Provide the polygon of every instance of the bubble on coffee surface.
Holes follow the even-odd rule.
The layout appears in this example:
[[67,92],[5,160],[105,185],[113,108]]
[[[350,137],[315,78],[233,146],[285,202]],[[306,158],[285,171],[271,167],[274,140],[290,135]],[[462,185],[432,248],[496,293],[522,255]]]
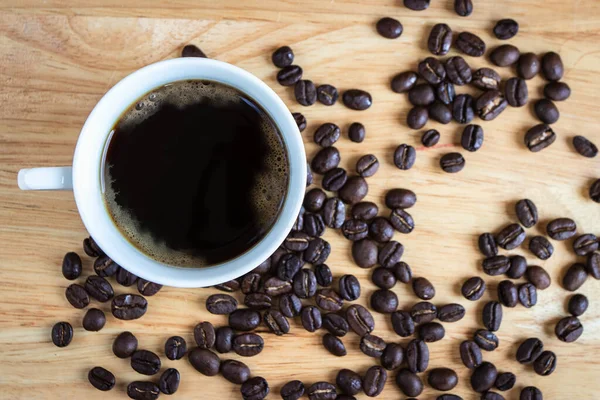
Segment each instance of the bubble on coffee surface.
[[[236,89],[220,84],[218,89],[209,81],[180,81],[155,89],[134,103],[119,119],[119,128],[126,130],[150,117],[160,109],[162,105],[167,104],[181,108],[208,99],[214,106],[244,102],[263,115],[261,127],[268,150],[264,160],[265,170],[256,176],[256,181],[251,190],[251,197],[259,224],[264,226],[265,230],[272,227],[282,207],[289,181],[289,168],[288,159],[281,136],[271,119],[261,110],[257,109],[253,103],[246,100]],[[114,222],[135,246],[153,259],[166,264],[185,267],[201,267],[206,265],[206,260],[183,250],[175,250],[158,240],[145,230],[141,229],[141,225],[131,213],[116,202],[116,194],[113,190],[113,180],[110,174],[110,165],[106,165],[104,170],[105,188],[105,199]]]

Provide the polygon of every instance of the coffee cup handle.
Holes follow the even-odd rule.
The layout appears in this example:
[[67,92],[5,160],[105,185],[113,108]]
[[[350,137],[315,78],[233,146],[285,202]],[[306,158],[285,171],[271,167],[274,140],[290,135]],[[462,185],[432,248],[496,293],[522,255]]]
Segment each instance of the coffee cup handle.
[[25,169],[21,169],[18,174],[18,185],[21,190],[73,190],[72,167],[70,166],[65,167],[48,167]]

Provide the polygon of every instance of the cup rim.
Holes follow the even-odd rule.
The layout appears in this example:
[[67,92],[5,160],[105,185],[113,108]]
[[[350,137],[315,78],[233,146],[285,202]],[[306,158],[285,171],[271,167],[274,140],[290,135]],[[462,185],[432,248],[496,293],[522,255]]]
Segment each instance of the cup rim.
[[[300,211],[306,182],[306,159],[303,142],[294,118],[282,100],[268,85],[252,74],[240,68],[224,62],[202,58],[178,58],[158,62],[139,69],[124,78],[116,84],[101,98],[88,117],[81,131],[75,151],[73,163],[73,184],[75,200],[83,222],[89,233],[110,258],[133,274],[152,282],[175,287],[204,287],[211,286],[237,278],[252,270],[266,260],[279,246],[292,228]],[[261,105],[279,129],[287,151],[290,167],[290,176],[288,190],[278,219],[265,236],[250,249],[232,260],[212,266],[200,268],[179,267],[162,263],[150,258],[127,240],[113,222],[104,202],[101,185],[101,170],[102,156],[110,131],[122,113],[138,99],[150,91],[166,84],[189,79],[205,79],[220,82],[236,88],[249,96]]]

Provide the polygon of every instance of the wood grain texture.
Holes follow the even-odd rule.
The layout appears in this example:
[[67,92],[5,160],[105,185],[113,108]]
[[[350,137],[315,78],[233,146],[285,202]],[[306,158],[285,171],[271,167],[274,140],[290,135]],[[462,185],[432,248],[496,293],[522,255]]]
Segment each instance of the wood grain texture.
[[[107,326],[97,334],[81,329],[83,311],[70,308],[63,294],[69,283],[59,274],[63,253],[74,250],[82,254],[81,243],[86,234],[70,192],[20,192],[15,185],[18,168],[69,164],[80,127],[99,98],[123,76],[149,63],[177,56],[184,44],[197,43],[209,56],[243,67],[268,83],[294,111],[303,111],[310,123],[304,135],[309,159],[316,152],[311,133],[327,120],[341,125],[344,134],[338,145],[342,153],[342,166],[352,171],[359,156],[372,152],[381,160],[381,169],[369,182],[368,200],[376,201],[386,214],[382,201],[387,189],[404,186],[417,192],[418,204],[410,210],[418,226],[411,235],[395,235],[406,247],[405,258],[416,276],[427,276],[437,288],[434,304],[460,302],[469,314],[459,323],[446,324],[446,339],[431,345],[430,367],[455,366],[461,380],[454,392],[469,400],[479,398],[470,391],[468,371],[459,363],[458,344],[472,335],[485,301],[495,298],[498,278],[486,278],[490,288],[481,302],[469,303],[460,296],[460,284],[469,276],[482,275],[476,241],[478,233],[497,230],[515,220],[514,201],[527,196],[538,205],[542,221],[527,235],[542,234],[547,220],[564,215],[576,219],[580,232],[599,233],[600,207],[588,199],[587,188],[600,174],[599,158],[585,159],[574,152],[570,140],[578,132],[600,144],[598,103],[600,63],[600,1],[476,0],[474,14],[467,19],[455,16],[450,0],[434,0],[429,10],[419,13],[406,10],[399,0],[320,1],[316,0],[177,1],[25,0],[0,1],[0,301],[0,397],[10,399],[125,398],[124,389],[131,380],[144,379],[110,351],[112,341],[119,332],[129,329],[139,337],[140,347],[162,354],[165,339],[180,334],[193,344],[192,327],[204,319],[223,326],[225,318],[208,314],[203,302],[216,289],[165,289],[149,300],[149,312],[140,320],[126,323],[108,316]],[[490,33],[495,20],[507,17],[518,19],[522,30],[510,43],[539,54],[551,50],[561,53],[566,67],[565,79],[574,91],[569,101],[558,104],[562,117],[556,125],[557,143],[535,155],[523,148],[523,132],[536,123],[530,106],[505,111],[497,121],[482,123],[486,139],[480,152],[465,154],[467,166],[459,175],[442,174],[438,165],[441,154],[459,149],[460,126],[429,123],[443,134],[439,145],[428,150],[419,145],[420,132],[411,131],[404,123],[409,106],[405,96],[392,93],[388,84],[393,74],[416,67],[417,60],[426,56],[425,40],[433,23],[444,21],[457,31],[470,30],[484,38],[490,48],[499,44]],[[595,399],[600,391],[600,363],[590,357],[600,353],[600,283],[590,278],[580,291],[590,297],[591,307],[581,318],[586,330],[577,343],[563,344],[553,335],[554,323],[566,314],[568,294],[559,283],[566,268],[575,261],[569,243],[555,243],[556,254],[546,262],[539,262],[524,248],[511,253],[525,255],[530,263],[544,266],[552,275],[553,285],[539,294],[539,303],[534,309],[506,309],[498,350],[484,355],[502,370],[517,374],[517,387],[505,396],[517,400],[519,389],[529,384],[542,388],[546,399]],[[266,377],[272,388],[271,399],[278,398],[279,388],[290,379],[300,379],[308,384],[321,380],[334,381],[338,368],[349,367],[361,373],[377,362],[359,352],[357,335],[349,334],[343,339],[350,353],[341,359],[328,354],[320,345],[322,333],[308,334],[296,320],[289,335],[277,338],[265,332],[266,348],[258,357],[244,359],[254,374]],[[283,43],[292,46],[307,78],[343,89],[359,87],[372,92],[375,104],[366,112],[354,112],[340,105],[304,108],[295,103],[291,89],[278,86],[269,54]],[[164,367],[177,367],[183,376],[177,399],[240,399],[239,388],[220,377],[208,378],[194,371],[186,360],[172,362],[163,357]],[[551,377],[539,377],[513,360],[518,342],[537,335],[558,355],[558,368]],[[328,263],[337,277],[350,272],[360,278],[363,290],[358,303],[366,305],[375,287],[369,280],[371,271],[356,267],[350,257],[350,244],[336,232],[326,234],[334,249]],[[87,384],[87,370],[99,364],[116,373],[119,387],[106,395]],[[400,172],[392,163],[393,149],[402,142],[416,146],[418,151],[415,168]],[[70,346],[61,350],[50,344],[50,327],[63,319],[75,326],[75,338]],[[382,16],[397,17],[405,27],[399,40],[386,40],[375,34],[374,23]],[[367,139],[360,146],[346,139],[347,125],[358,120],[367,126]],[[389,341],[408,343],[394,334],[387,316],[376,314],[376,333]],[[403,310],[416,302],[408,285],[395,286]],[[403,399],[392,374],[380,399]],[[528,81],[531,99],[540,98],[543,79]],[[489,65],[485,59],[466,58],[473,68]],[[429,388],[419,398],[432,399],[439,394]],[[85,272],[80,281],[91,272],[92,260],[85,258]],[[514,74],[514,69],[498,69],[505,78]],[[108,312],[108,304],[93,304]],[[115,284],[119,293],[129,291]]]

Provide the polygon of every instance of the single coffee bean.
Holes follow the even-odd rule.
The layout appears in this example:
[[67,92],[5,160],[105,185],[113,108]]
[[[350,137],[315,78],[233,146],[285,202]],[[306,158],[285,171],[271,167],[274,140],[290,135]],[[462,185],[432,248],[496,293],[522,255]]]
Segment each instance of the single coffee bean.
[[227,326],[226,326],[215,329],[215,349],[220,353],[227,353],[232,350],[233,341],[234,333],[233,329]]
[[446,24],[439,23],[434,25],[430,33],[427,44],[430,52],[435,55],[441,56],[445,55],[449,52],[452,42],[452,37],[453,33],[450,27]]
[[423,324],[419,326],[419,336],[423,341],[428,342],[435,342],[441,340],[445,335],[445,331],[444,326],[436,322],[431,322],[429,323]]
[[529,248],[532,253],[537,257],[542,260],[546,260],[551,257],[554,251],[554,248],[550,242],[543,236],[536,236],[530,239]]
[[168,395],[174,394],[178,389],[180,382],[180,374],[178,370],[174,368],[169,368],[165,370],[159,379],[158,385],[161,392]]
[[322,147],[328,147],[332,146],[336,142],[337,142],[340,136],[340,130],[338,126],[332,123],[325,123],[320,126],[315,132],[314,137],[314,142]]
[[449,80],[455,85],[461,86],[470,83],[472,79],[472,72],[470,67],[466,61],[462,57],[458,56],[454,56],[445,61],[445,66],[446,72]]
[[421,143],[426,147],[432,147],[436,145],[439,141],[440,137],[440,135],[438,131],[434,129],[432,129],[423,133],[422,137],[421,138]]
[[388,370],[393,370],[398,368],[402,365],[404,358],[404,350],[400,344],[388,343],[381,357],[380,361],[383,367]]
[[558,81],[562,78],[564,73],[564,69],[561,57],[557,53],[553,52],[548,52],[543,56],[542,61],[542,72],[545,78],[550,81]]
[[293,112],[292,115],[295,121],[300,132],[303,132],[306,128],[307,124],[307,120],[303,114],[298,112]]
[[474,152],[481,148],[483,143],[484,135],[483,129],[478,125],[470,124],[472,125],[467,125],[463,131],[461,139],[461,144],[464,149],[471,152]]
[[394,153],[394,163],[396,167],[402,170],[407,170],[411,168],[414,164],[416,159],[416,153],[415,148],[411,146],[406,144],[400,144],[396,149]]
[[[281,257],[277,265],[277,269],[276,270],[278,278],[284,281],[291,281],[301,268],[303,263],[299,256],[292,253],[288,253]],[[314,226],[318,226],[313,233],[317,233],[316,230],[321,230],[320,226],[323,223],[323,231],[324,229],[324,225],[321,218],[317,224],[315,217]]]
[[114,291],[110,283],[105,279],[99,276],[92,276],[87,277],[85,284],[85,289],[88,294],[92,297],[100,302],[106,302],[111,299],[112,299],[114,295]]
[[506,274],[509,278],[514,279],[518,279],[522,277],[525,273],[527,268],[527,264],[526,259],[522,256],[519,255],[509,256],[509,264],[510,266]]
[[393,292],[389,290],[380,289],[372,293],[370,300],[371,308],[376,311],[382,313],[391,313],[397,310],[398,304],[398,299],[397,295]]
[[565,240],[569,239],[575,235],[577,227],[575,222],[569,218],[558,218],[553,220],[548,224],[547,228],[547,232],[550,237],[555,240]]
[[460,171],[464,168],[466,161],[460,153],[452,152],[453,153],[448,153],[442,156],[440,160],[440,166],[444,172],[449,173],[456,173]]
[[583,136],[578,135],[573,138],[573,145],[577,152],[581,155],[588,158],[594,158],[598,153],[598,149],[596,145]]
[[[322,190],[318,188],[314,188],[309,191],[305,195],[303,203],[305,209],[311,213],[315,213],[321,210],[326,199],[327,199],[327,195]],[[289,250],[294,251],[298,251],[300,250],[290,249],[284,241],[284,246]]]
[[152,296],[159,292],[162,288],[162,285],[139,278],[136,283],[138,290],[139,293],[145,296]]
[[140,318],[146,313],[148,304],[145,298],[141,296],[133,294],[122,294],[113,298],[111,305],[111,310],[114,317],[123,320],[131,320]]
[[469,16],[473,11],[473,5],[472,0],[454,0],[454,9],[458,16],[466,17]]
[[436,390],[444,391],[448,391],[453,389],[458,383],[458,377],[455,371],[449,368],[436,368],[429,371],[428,380],[429,385]]
[[595,252],[588,255],[586,266],[586,270],[594,279],[599,280],[600,278],[600,253]]
[[394,330],[399,336],[403,337],[407,337],[412,335],[415,331],[415,327],[413,319],[411,316],[411,314],[405,311],[395,311],[391,316],[392,325]]
[[379,168],[379,162],[376,156],[371,154],[362,156],[357,162],[356,167],[356,172],[362,177],[371,177],[376,173]]
[[[226,292],[234,292],[239,290],[240,289],[240,285],[239,281],[234,279],[214,286],[217,289]],[[288,252],[284,249],[281,250],[286,253]]]
[[556,367],[557,363],[557,359],[556,354],[550,351],[545,351],[540,354],[540,356],[533,362],[534,370],[538,375],[547,376],[553,373]]
[[206,301],[206,307],[209,312],[213,314],[222,315],[229,314],[237,309],[237,300],[231,296],[224,294],[215,294],[208,297]]
[[480,329],[475,332],[474,339],[473,339],[481,349],[488,351],[493,351],[497,348],[499,344],[499,339],[492,331]]
[[505,110],[508,104],[504,96],[500,91],[494,90],[489,91],[485,92],[477,99],[475,104],[475,108],[480,118],[486,121],[489,121],[494,119]]
[[396,276],[395,278],[394,272],[391,268],[381,267],[376,267],[373,271],[371,278],[372,282],[378,287],[382,289],[390,289],[394,287],[397,281]]
[[360,143],[365,140],[366,132],[364,125],[360,123],[356,122],[354,122],[349,126],[348,133],[349,137],[351,141],[356,143]]
[[371,202],[361,202],[353,205],[351,212],[353,218],[356,219],[368,222],[377,216],[379,210],[376,204]]
[[[324,223],[329,227],[335,229],[341,228],[344,222],[346,214],[346,208],[343,202],[334,196],[326,201],[321,212],[323,217]],[[341,188],[345,184],[346,178],[346,172],[342,170],[343,175],[331,178],[334,183],[330,183],[328,190],[334,190],[333,186]],[[333,172],[336,174],[339,168],[330,171],[324,176],[323,183],[324,187],[329,174]],[[307,247],[310,246],[310,241]],[[339,179],[343,177],[343,180]]]
[[295,97],[298,103],[304,106],[310,106],[314,104],[317,99],[317,95],[316,88],[314,84],[311,80],[300,80],[295,84],[294,91]]
[[505,97],[509,105],[513,107],[521,107],[525,105],[528,101],[528,90],[526,82],[524,79],[513,77],[508,80],[505,85],[505,92],[504,90]]
[[153,382],[141,381],[135,381],[128,384],[127,389],[127,394],[131,399],[138,400],[153,400],[158,399],[160,393],[160,389],[157,384]]
[[[213,347],[215,342],[215,331],[213,325],[209,322],[203,322],[196,325],[193,331],[195,340],[198,346],[203,349],[209,349]],[[244,312],[244,310],[240,310],[240,312]],[[234,320],[238,320],[235,317]]]
[[523,53],[520,57],[517,64],[517,72],[520,77],[527,80],[531,79],[536,76],[539,72],[541,68],[541,64],[539,58],[533,53]]
[[288,293],[283,295],[279,299],[279,307],[282,314],[289,318],[295,317],[299,315],[302,309],[302,303],[300,299],[293,293]]
[[478,367],[482,364],[482,355],[480,347],[473,341],[463,341],[460,346],[460,353],[461,359],[463,363],[466,367],[470,369],[474,369]]
[[339,338],[335,336],[330,333],[328,333],[323,336],[322,342],[324,347],[332,354],[339,357],[345,356],[347,353],[346,349],[343,343]]
[[480,251],[483,255],[487,257],[491,257],[496,256],[498,252],[498,248],[495,241],[494,236],[490,233],[484,233],[479,236],[478,242],[478,246]]
[[544,96],[549,99],[555,101],[563,101],[569,98],[571,93],[571,90],[567,83],[561,82],[551,82],[546,84],[544,88]]
[[51,334],[52,341],[55,346],[60,347],[65,347],[69,345],[72,340],[73,336],[73,329],[71,324],[67,322],[58,322],[53,326]]
[[357,241],[366,238],[368,235],[369,229],[368,224],[364,221],[356,219],[348,219],[343,225],[341,231],[345,238],[352,241]]
[[490,391],[486,391],[488,392],[483,393],[481,397],[481,400],[505,400],[505,398],[501,395],[497,393]]
[[527,228],[534,226],[539,220],[537,208],[531,200],[527,199],[522,199],[517,202],[515,208],[516,213],[519,220],[521,224]]
[[540,339],[536,338],[528,338],[520,344],[517,350],[516,359],[519,363],[524,364],[531,364],[540,356],[543,351],[544,347],[543,343]]
[[317,97],[318,101],[327,106],[333,105],[338,101],[339,95],[337,88],[329,84],[319,85],[316,89]]
[[516,382],[516,375],[510,372],[505,372],[504,373],[500,373],[497,377],[494,385],[497,389],[501,391],[505,391],[509,390],[513,388]]
[[297,379],[292,381],[288,382],[281,388],[280,393],[283,400],[298,400],[304,395],[305,391],[305,387],[303,383]]
[[473,73],[473,77],[471,83],[478,88],[484,90],[498,90],[500,87],[501,77],[497,72],[492,69],[488,68],[481,68]]
[[240,390],[243,400],[263,400],[269,394],[270,390],[268,383],[263,377],[253,377],[244,382],[241,387]]
[[290,327],[289,323],[287,319],[280,311],[274,310],[268,310],[264,313],[263,318],[264,322],[271,332],[278,336],[289,333]]
[[372,104],[372,99],[371,95],[367,92],[363,90],[357,89],[346,90],[343,94],[342,99],[345,106],[351,109],[360,111],[368,109]]
[[412,279],[412,272],[409,265],[404,262],[401,262],[393,266],[394,274],[399,281],[403,283],[407,283],[411,281]]
[[318,307],[326,311],[335,312],[340,311],[343,306],[343,299],[337,292],[332,289],[319,289],[316,293],[315,301]]
[[412,88],[409,92],[409,100],[412,105],[417,106],[427,106],[431,104],[435,101],[435,93],[433,87],[429,84],[419,84]]
[[159,372],[161,367],[161,362],[159,357],[154,353],[150,351],[146,350],[137,350],[131,357],[131,367],[137,372],[141,374],[148,375],[153,375]]
[[364,268],[371,268],[377,263],[378,259],[378,247],[375,241],[368,239],[364,239],[353,242],[352,249],[352,255],[355,262],[359,267]]
[[506,67],[514,64],[518,61],[520,56],[520,52],[518,48],[512,45],[506,44],[497,47],[491,52],[490,56],[490,60],[496,65],[502,67]]
[[420,277],[413,280],[412,284],[413,290],[416,296],[424,300],[428,300],[432,299],[435,295],[435,289],[432,283],[427,279],[423,277]]
[[329,171],[337,167],[340,161],[340,156],[339,152],[336,147],[331,147],[323,148],[316,154],[311,163],[311,167],[313,171],[320,174],[324,174]]
[[527,268],[526,275],[527,280],[531,283],[538,289],[543,290],[549,287],[551,283],[551,279],[549,274],[542,267],[536,266],[531,266]]
[[439,101],[435,101],[434,103],[429,106],[428,111],[429,117],[434,120],[443,124],[447,124],[451,122],[452,118],[452,112],[449,106],[446,105]]
[[[445,80],[446,76],[446,71],[443,64],[435,58],[431,57],[427,57],[427,58],[419,63],[418,67],[418,71],[421,77],[432,85],[436,85],[440,83]],[[431,89],[431,93],[433,93],[433,89]]]
[[496,367],[492,363],[486,362],[482,362],[473,372],[471,376],[471,385],[474,391],[479,392],[484,392],[492,388],[498,375]]
[[128,358],[137,350],[138,342],[137,338],[129,331],[125,331],[118,335],[115,339],[112,346],[112,350],[115,355],[119,358]]
[[498,299],[502,305],[512,308],[516,306],[518,302],[518,293],[516,285],[512,281],[508,280],[504,280],[499,283],[498,288]]
[[263,350],[264,346],[264,342],[263,338],[259,335],[254,333],[246,333],[238,335],[233,338],[232,347],[235,353],[241,356],[246,357],[250,357],[254,356],[258,354]]
[[[262,285],[262,278],[260,274],[253,272],[247,274],[242,278],[241,287],[242,293],[246,294],[255,293],[261,289]],[[309,236],[302,232],[292,232],[284,242],[284,245],[287,245],[291,247],[297,246],[302,247],[303,245],[301,238],[303,237],[306,238]],[[300,239],[295,241],[289,242],[293,239]],[[236,303],[236,309],[237,307],[237,301]],[[305,243],[308,245],[308,242]],[[225,313],[228,314],[229,312]]]
[[570,298],[568,305],[568,309],[569,313],[576,317],[580,316],[580,315],[584,314],[588,307],[589,303],[588,298],[584,295],[580,294],[576,294]]
[[448,81],[440,83],[435,90],[437,99],[441,102],[449,106],[454,102],[456,95],[455,89],[453,83]]
[[90,257],[96,258],[101,256],[105,254],[104,253],[102,249],[100,248],[92,237],[89,237],[83,240],[83,249],[86,254]]
[[109,371],[102,367],[97,366],[91,369],[88,373],[88,379],[91,385],[97,389],[103,391],[108,391],[112,389],[115,385],[116,380],[114,375]]
[[538,388],[530,386],[522,389],[520,395],[520,400],[543,400],[543,396],[541,391]]
[[485,53],[486,47],[485,43],[477,36],[469,32],[461,32],[458,36],[455,45],[461,52],[470,56],[475,57],[481,57]]
[[410,313],[411,317],[416,324],[428,323],[434,320],[437,316],[437,310],[436,306],[429,302],[418,302],[412,306]]
[[407,396],[418,396],[422,393],[423,389],[423,384],[420,378],[417,374],[413,372],[408,369],[403,369],[399,371],[396,377],[396,383],[402,392]]
[[[164,348],[166,357],[170,360],[178,360],[182,358],[185,354],[187,350],[187,345],[185,339],[179,336],[173,336],[168,338],[165,344]],[[134,336],[135,342],[135,347],[133,353],[137,348],[137,340]],[[125,341],[122,346],[129,345],[129,342],[125,343]],[[125,332],[120,335],[122,335],[130,332]],[[129,350],[126,346],[124,350]],[[116,339],[114,343],[117,343]],[[115,345],[113,343],[113,348]]]
[[443,306],[438,309],[437,316],[440,321],[445,322],[455,322],[460,320],[464,317],[466,312],[465,308],[461,305],[456,303],[452,303]]
[[401,208],[405,209],[414,206],[417,200],[416,195],[412,190],[399,188],[397,189],[392,189],[387,192],[385,196],[385,203],[388,208],[392,209],[397,208]]
[[589,191],[589,195],[592,200],[597,203],[600,203],[600,179],[598,179],[594,181],[590,187]]
[[331,251],[331,247],[328,242],[320,238],[316,238],[309,243],[309,245],[303,254],[303,257],[305,261],[315,265],[325,263]]
[[82,269],[82,264],[80,256],[77,253],[71,252],[65,254],[62,265],[62,273],[65,278],[69,280],[73,280],[77,278],[81,275]]
[[557,323],[555,329],[555,333],[559,340],[569,343],[576,341],[580,337],[583,332],[583,327],[580,321],[577,317],[570,316],[562,319]]
[[388,220],[384,217],[376,217],[370,222],[369,227],[369,233],[371,238],[381,243],[389,242],[392,238],[394,233],[394,229]]
[[280,85],[285,86],[292,86],[302,79],[303,72],[302,68],[296,65],[287,65],[277,73],[277,80]]
[[369,333],[373,331],[375,325],[374,320],[371,314],[365,307],[356,304],[352,304],[346,311],[346,319],[348,323],[350,328],[358,335],[362,337]]
[[138,278],[135,274],[132,273],[121,267],[117,271],[116,275],[116,279],[119,284],[123,286],[127,287],[131,286],[135,284]]
[[525,135],[525,144],[531,152],[536,152],[540,151],[549,146],[556,140],[556,134],[549,125],[543,124],[539,124],[529,129]]
[[342,337],[346,335],[349,329],[349,326],[344,317],[334,313],[328,313],[322,317],[323,322],[322,326],[334,336]]
[[525,239],[526,235],[522,227],[518,224],[510,224],[501,230],[496,237],[496,243],[504,249],[508,250],[512,250],[520,246]]
[[583,264],[576,263],[570,266],[563,278],[563,287],[567,290],[571,291],[575,291],[581,287],[587,278],[588,274]]
[[391,82],[391,88],[393,92],[399,93],[403,93],[407,92],[415,86],[418,79],[418,75],[412,71],[408,71],[395,75]]
[[78,309],[82,309],[88,306],[90,301],[89,296],[86,290],[80,285],[76,284],[72,284],[65,290],[65,296],[69,303],[74,307]]
[[310,332],[314,332],[322,327],[322,318],[320,310],[314,306],[307,306],[302,309],[301,314],[301,322],[303,326],[306,330]]
[[488,330],[493,332],[499,330],[502,321],[503,315],[502,307],[500,303],[495,301],[492,301],[485,304],[482,314],[482,320],[483,324]]
[[347,369],[340,369],[336,377],[336,383],[342,392],[350,396],[358,394],[362,391],[362,380],[359,374],[351,370]]
[[510,267],[510,260],[507,256],[501,255],[490,257],[483,260],[482,265],[483,271],[487,274],[491,276],[496,276],[501,275],[506,273]]
[[[116,274],[120,266],[107,256],[103,254],[103,256],[97,258],[94,263],[94,269],[95,273],[99,276],[104,277],[112,276]],[[81,268],[81,264],[79,267]],[[64,261],[63,266],[64,268]],[[81,262],[81,260],[78,261]]]
[[465,281],[461,288],[461,292],[464,297],[468,300],[474,301],[478,300],[482,297],[485,292],[486,288],[486,284],[481,278],[477,277],[473,277]]
[[338,195],[341,200],[348,204],[356,204],[364,199],[368,192],[368,185],[366,181],[363,177],[359,176],[354,176],[348,178],[344,186],[338,191]]
[[560,114],[558,109],[553,102],[547,99],[539,99],[534,105],[534,110],[538,118],[544,123],[548,124],[552,124],[559,120]]
[[[247,307],[252,309],[259,310],[267,309],[271,307],[273,303],[272,297],[270,295],[263,293],[251,293],[246,295],[244,299],[244,303]],[[280,282],[277,278],[273,278]],[[264,289],[266,290],[267,285]],[[285,282],[288,284],[290,282]]]
[[272,56],[272,60],[273,64],[277,67],[282,68],[286,67],[292,64],[294,59],[294,54],[292,50],[289,46],[282,46],[273,52]]
[[317,287],[317,283],[315,275],[313,271],[306,269],[301,269],[295,276],[293,280],[293,288],[294,294],[298,297],[303,299],[312,297],[316,293]]
[[93,332],[99,331],[103,328],[106,322],[106,318],[104,312],[96,308],[90,308],[86,313],[83,319],[82,324],[83,328],[88,331],[95,331]]
[[363,379],[363,389],[366,395],[370,397],[374,397],[379,396],[383,390],[387,379],[388,375],[386,370],[380,366],[372,366],[367,370]]
[[345,184],[347,180],[347,172],[342,168],[337,167],[325,173],[322,181],[322,185],[325,190],[332,191],[337,191],[341,189]]
[[410,128],[415,130],[420,129],[424,127],[428,121],[428,108],[421,106],[416,106],[409,111],[407,115],[407,124]]
[[320,286],[326,287],[330,286],[333,280],[333,276],[329,267],[325,264],[319,264],[321,265],[316,265],[314,271],[317,283]]
[[537,289],[532,283],[527,283],[519,285],[518,290],[519,300],[524,307],[529,308],[537,304]]
[[519,28],[517,21],[510,19],[503,19],[498,21],[493,29],[493,32],[496,37],[501,40],[506,40],[510,39],[515,36],[518,32]]
[[429,350],[427,345],[424,341],[417,339],[413,339],[407,346],[405,352],[408,368],[411,372],[415,373],[419,372],[423,372],[427,369],[429,362]]
[[340,278],[339,283],[339,293],[343,299],[350,301],[354,301],[360,297],[361,288],[359,280],[353,275],[345,275]]
[[401,23],[397,20],[393,18],[388,17],[384,17],[379,20],[376,25],[376,29],[379,34],[384,37],[390,39],[395,39],[401,36],[403,32],[403,27]]
[[[239,309],[229,314],[228,325],[235,330],[242,331],[249,331],[255,329],[260,323],[261,319],[261,315],[258,311],[250,309]],[[202,347],[201,343],[197,339],[198,345]],[[214,335],[213,337],[212,344],[214,344]],[[213,345],[205,347],[208,348],[213,347],[211,346]]]
[[405,7],[406,7],[414,11],[422,11],[428,8],[430,3],[430,0],[404,0],[403,2]]

